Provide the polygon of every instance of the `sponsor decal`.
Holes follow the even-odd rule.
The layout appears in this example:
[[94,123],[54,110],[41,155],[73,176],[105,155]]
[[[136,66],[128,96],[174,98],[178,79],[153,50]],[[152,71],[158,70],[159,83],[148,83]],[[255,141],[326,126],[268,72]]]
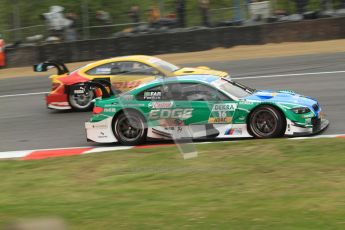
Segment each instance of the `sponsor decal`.
[[129,82],[115,82],[111,85],[115,86],[113,87],[117,89],[122,88],[134,88],[139,86],[140,84],[141,86],[141,81],[133,81]]
[[155,109],[161,109],[172,108],[174,103],[172,102],[174,101],[171,101],[167,102],[155,102],[149,103],[148,107]]
[[116,108],[106,108],[105,107],[104,112],[112,113],[116,112]]
[[123,95],[121,98],[124,100],[128,100],[126,101],[130,100],[133,100],[134,96],[132,95]]
[[85,89],[82,87],[81,87],[78,89],[73,90],[74,94],[85,94]]
[[92,128],[97,129],[104,129],[108,128],[108,125],[104,124],[94,124],[93,123]]
[[103,139],[103,138],[107,138],[109,136],[105,135],[105,133],[104,132],[100,132],[100,135],[98,135],[98,138]]
[[237,107],[237,103],[228,103],[224,104],[215,104],[212,109],[212,112],[225,111],[235,111]]
[[147,91],[149,92],[144,92],[144,99],[147,100],[160,100],[162,95],[163,94],[159,91]]
[[242,100],[244,101],[240,101],[239,104],[244,105],[251,105],[254,103],[250,101],[248,101]]
[[155,110],[151,110],[149,114],[149,119],[155,120],[158,119],[170,119],[168,118],[179,119],[184,120],[192,117],[192,115],[193,109],[189,109],[167,109]]
[[223,104],[215,104],[212,109],[210,116],[208,120],[208,123],[231,123],[232,121],[232,115],[234,111],[235,111],[237,107],[237,103],[225,103]]
[[232,117],[211,117],[208,119],[208,123],[231,123],[232,121]]
[[225,133],[225,135],[242,135],[242,129],[240,128],[230,128],[232,129],[227,129]]
[[182,132],[183,128],[180,126],[167,126],[169,127],[165,127],[163,128],[167,131],[173,131]]

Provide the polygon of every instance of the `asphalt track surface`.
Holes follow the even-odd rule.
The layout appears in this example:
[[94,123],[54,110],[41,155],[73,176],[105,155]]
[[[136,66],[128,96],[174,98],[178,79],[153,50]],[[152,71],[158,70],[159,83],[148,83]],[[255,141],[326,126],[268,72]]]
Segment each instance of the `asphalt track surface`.
[[[183,66],[191,66],[206,65],[212,68],[230,72],[233,78],[240,82],[257,89],[289,89],[318,99],[331,124],[323,134],[345,134],[345,53],[335,53],[333,54],[311,55],[277,58],[270,58],[236,61],[195,63],[191,65],[187,63]],[[90,117],[92,113],[60,112],[46,109],[43,94],[34,94],[49,91],[51,81],[46,77],[27,77],[0,79],[0,151],[10,151],[36,149],[90,146],[110,146],[86,142],[84,127],[84,122]]]

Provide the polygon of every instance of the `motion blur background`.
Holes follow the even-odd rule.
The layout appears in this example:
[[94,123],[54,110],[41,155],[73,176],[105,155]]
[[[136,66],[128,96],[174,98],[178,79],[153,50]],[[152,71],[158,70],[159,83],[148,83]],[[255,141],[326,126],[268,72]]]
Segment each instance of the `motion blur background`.
[[65,0],[28,1],[24,0],[0,0],[0,34],[6,45],[0,48],[5,51],[5,61],[0,66],[12,67],[27,66],[50,59],[57,59],[64,62],[73,62],[86,61],[124,55],[141,54],[153,55],[169,53],[201,51],[221,47],[228,47],[240,45],[253,45],[284,42],[315,41],[345,38],[345,0],[277,0],[265,1],[231,0],[134,0],[123,1],[101,0],[96,1],[86,0],[69,1]]
[[[86,0],[71,1],[67,0],[30,0],[0,0],[0,32],[8,42],[17,42],[58,41],[69,41],[85,39],[120,36],[124,33],[137,32],[145,33],[160,32],[174,28],[203,26],[210,27],[238,25],[248,25],[259,22],[294,21],[299,20],[344,15],[345,0],[277,0],[265,1],[233,0],[132,0],[125,1],[101,0],[96,1]],[[251,7],[259,2],[263,3],[260,7]]]

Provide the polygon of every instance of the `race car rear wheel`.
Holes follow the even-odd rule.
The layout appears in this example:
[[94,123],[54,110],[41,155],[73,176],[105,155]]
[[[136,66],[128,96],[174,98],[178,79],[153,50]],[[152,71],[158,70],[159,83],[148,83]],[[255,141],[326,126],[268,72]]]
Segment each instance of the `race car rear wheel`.
[[90,91],[88,91],[83,94],[76,94],[72,92],[70,92],[69,97],[69,101],[72,108],[76,111],[89,111],[91,110],[93,106],[93,102],[92,101],[94,98],[94,93],[91,89]]
[[130,111],[125,111],[115,118],[113,131],[115,136],[119,142],[125,145],[137,145],[143,143],[146,139],[147,133],[147,129],[145,124],[145,120],[143,116],[136,112]]
[[249,121],[249,130],[251,134],[255,137],[260,138],[271,138],[283,136],[285,131],[285,121],[284,117],[280,111],[274,107],[270,106],[261,106],[256,109],[251,113]]

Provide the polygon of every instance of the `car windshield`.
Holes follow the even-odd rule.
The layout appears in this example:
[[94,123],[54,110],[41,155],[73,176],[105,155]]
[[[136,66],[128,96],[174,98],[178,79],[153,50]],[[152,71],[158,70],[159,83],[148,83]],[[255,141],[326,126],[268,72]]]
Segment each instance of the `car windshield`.
[[242,98],[250,95],[254,93],[255,91],[255,90],[236,82],[231,80],[225,79],[220,79],[216,81],[215,81],[214,85],[219,89],[228,93],[238,98]]
[[150,61],[151,63],[168,72],[174,72],[179,69],[180,69],[179,67],[170,63],[157,58],[152,58]]

